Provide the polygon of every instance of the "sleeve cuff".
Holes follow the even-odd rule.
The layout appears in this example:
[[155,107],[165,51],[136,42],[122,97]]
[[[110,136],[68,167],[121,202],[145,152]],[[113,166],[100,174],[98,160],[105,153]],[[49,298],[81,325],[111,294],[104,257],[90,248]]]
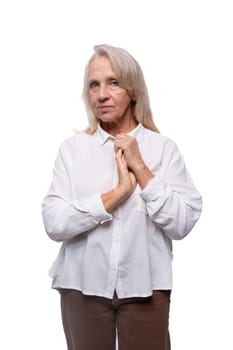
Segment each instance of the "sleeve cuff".
[[105,209],[100,194],[96,194],[87,198],[80,199],[75,201],[74,207],[80,211],[90,213],[91,216],[101,224],[105,224],[104,223],[112,220],[112,214],[108,213]]

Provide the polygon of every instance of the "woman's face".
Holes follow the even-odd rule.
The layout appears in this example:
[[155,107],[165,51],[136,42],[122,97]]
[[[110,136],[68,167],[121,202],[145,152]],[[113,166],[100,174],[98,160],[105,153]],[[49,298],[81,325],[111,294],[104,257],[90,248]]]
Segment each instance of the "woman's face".
[[132,99],[125,88],[120,87],[115,74],[110,63],[109,59],[103,56],[95,57],[90,66],[88,77],[89,95],[89,99],[92,110],[96,118],[104,123],[113,122],[120,123],[124,121],[132,118],[132,114],[131,105]]

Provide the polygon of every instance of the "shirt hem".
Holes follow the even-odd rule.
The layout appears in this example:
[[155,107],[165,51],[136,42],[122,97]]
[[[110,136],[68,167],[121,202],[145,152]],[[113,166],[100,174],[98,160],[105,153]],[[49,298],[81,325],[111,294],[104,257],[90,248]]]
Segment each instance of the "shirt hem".
[[[61,289],[65,289],[76,290],[80,292],[85,295],[90,296],[103,297],[101,298],[113,299],[113,295],[111,295],[107,293],[97,293],[84,290],[83,290],[80,288],[72,286],[64,286],[60,285],[62,286],[52,286],[51,288],[59,291]],[[118,294],[118,298],[120,299],[131,298],[135,298],[140,297],[144,298],[149,297],[153,295],[153,291],[160,290],[172,290],[172,287],[170,286],[162,286],[164,287],[159,287],[153,288],[149,291],[144,293],[138,293],[122,294]]]

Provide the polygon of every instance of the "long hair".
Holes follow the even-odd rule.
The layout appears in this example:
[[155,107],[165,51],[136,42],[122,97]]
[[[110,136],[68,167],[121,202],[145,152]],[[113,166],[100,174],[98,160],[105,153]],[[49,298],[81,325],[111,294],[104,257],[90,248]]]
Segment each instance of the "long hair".
[[132,99],[132,108],[133,116],[137,122],[142,123],[144,127],[156,132],[160,132],[153,122],[152,110],[151,112],[149,97],[147,88],[142,70],[137,61],[124,49],[107,45],[96,45],[94,48],[94,53],[89,60],[86,66],[84,76],[84,81],[82,97],[85,105],[89,123],[89,126],[86,132],[91,134],[95,132],[97,125],[97,120],[90,105],[89,96],[88,76],[89,74],[90,65],[94,58],[98,56],[103,56],[108,58],[111,64],[116,77],[119,82],[120,86],[126,89],[130,97],[134,97],[135,102]]

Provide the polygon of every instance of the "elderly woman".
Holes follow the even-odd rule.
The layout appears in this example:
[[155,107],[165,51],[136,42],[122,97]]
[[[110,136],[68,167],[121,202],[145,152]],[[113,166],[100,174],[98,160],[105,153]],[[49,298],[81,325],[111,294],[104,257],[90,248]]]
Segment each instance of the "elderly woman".
[[170,297],[172,286],[172,241],[184,238],[191,230],[199,218],[201,211],[201,196],[195,187],[187,170],[183,159],[175,143],[170,139],[160,134],[153,121],[147,90],[142,71],[136,60],[126,50],[106,45],[98,45],[88,63],[85,71],[83,95],[89,121],[89,127],[85,132],[76,134],[62,143],[55,163],[52,183],[42,206],[45,229],[51,239],[63,242],[58,256],[51,270],[53,280],[52,287],[60,291],[62,319],[67,342],[68,350],[114,350],[116,342],[117,332],[119,350],[170,350],[170,342],[168,329]]

